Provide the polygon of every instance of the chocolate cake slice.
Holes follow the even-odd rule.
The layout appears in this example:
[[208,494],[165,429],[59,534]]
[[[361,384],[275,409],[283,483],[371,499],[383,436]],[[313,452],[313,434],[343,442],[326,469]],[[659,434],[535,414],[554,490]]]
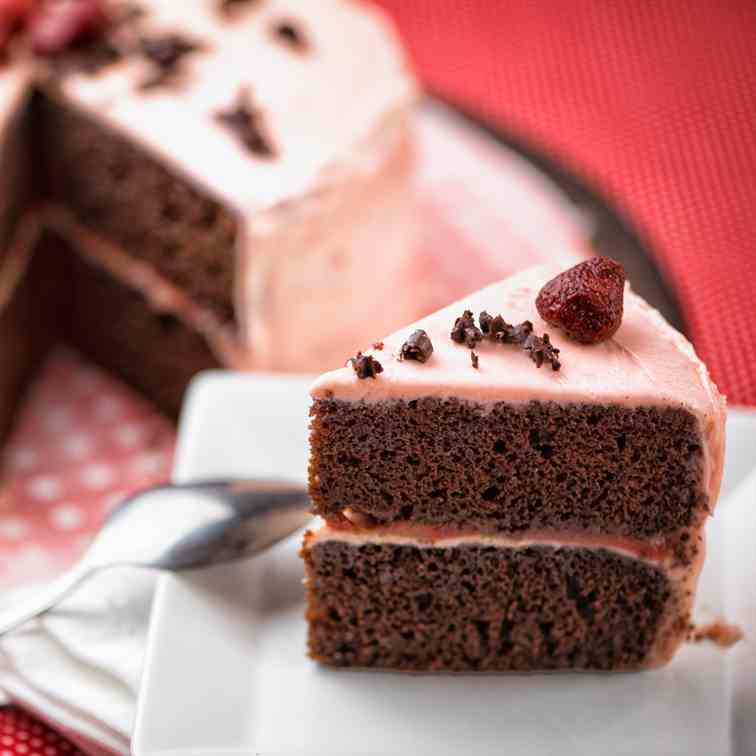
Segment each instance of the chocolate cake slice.
[[[385,15],[369,4],[339,0],[224,3],[217,0],[74,0],[29,4],[29,17],[12,18],[18,32],[5,50],[7,62],[0,74],[0,122],[4,191],[0,200],[0,324],[12,349],[0,369],[0,404],[8,418],[47,344],[21,325],[17,311],[43,277],[33,271],[61,269],[59,284],[68,306],[59,306],[46,327],[137,388],[170,415],[176,417],[187,382],[204,368],[320,370],[339,365],[342,352],[357,347],[375,326],[390,328],[420,314],[408,291],[390,311],[378,306],[416,266],[416,224],[412,199],[413,144],[410,121],[418,89],[396,36]],[[28,216],[47,233],[45,245],[10,253],[19,217]],[[299,332],[316,311],[322,324],[304,339],[282,338]]]
[[310,487],[315,511],[327,522],[304,540],[310,653],[313,658],[327,664],[409,670],[476,670],[637,669],[666,663],[689,632],[696,584],[704,556],[704,523],[716,504],[723,463],[725,403],[689,343],[628,288],[614,324],[600,323],[602,343],[579,343],[539,318],[535,299],[555,272],[539,267],[487,288],[384,339],[383,348],[361,354],[342,369],[322,375],[312,389]]

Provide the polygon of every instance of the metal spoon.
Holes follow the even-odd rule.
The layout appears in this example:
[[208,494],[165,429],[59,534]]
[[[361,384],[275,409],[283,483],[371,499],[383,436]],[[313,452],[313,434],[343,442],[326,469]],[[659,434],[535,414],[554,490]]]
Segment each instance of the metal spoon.
[[179,485],[164,485],[145,490],[128,498],[112,512],[86,553],[73,568],[35,594],[0,612],[0,636],[51,609],[89,577],[102,570],[117,566],[130,566],[176,571],[205,567],[240,559],[260,552],[304,526],[312,516],[309,512],[310,503],[306,489],[298,484],[275,481],[211,481]]

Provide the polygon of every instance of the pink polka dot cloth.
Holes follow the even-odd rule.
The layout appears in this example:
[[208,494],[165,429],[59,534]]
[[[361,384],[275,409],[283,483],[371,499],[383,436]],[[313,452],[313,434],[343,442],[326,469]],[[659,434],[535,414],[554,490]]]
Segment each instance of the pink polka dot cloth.
[[32,391],[5,453],[4,477],[0,485],[0,588],[44,579],[66,567],[81,553],[109,510],[130,492],[166,480],[170,474],[174,442],[174,428],[149,405],[115,379],[81,361],[73,353],[61,350],[51,358]]

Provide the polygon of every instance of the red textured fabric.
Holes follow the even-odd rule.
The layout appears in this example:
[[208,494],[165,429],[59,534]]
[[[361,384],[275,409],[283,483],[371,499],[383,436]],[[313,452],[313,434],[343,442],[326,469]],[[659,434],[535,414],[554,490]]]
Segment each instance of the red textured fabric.
[[534,2],[527,0],[378,0],[397,20],[423,78],[430,87],[488,117],[561,158],[572,170],[597,184],[638,227],[679,292],[696,347],[731,402],[756,404],[756,184],[756,3],[751,0],[695,0],[599,2],[588,0]]
[[0,756],[86,756],[80,750],[62,736],[54,732],[31,716],[13,707],[0,708]]

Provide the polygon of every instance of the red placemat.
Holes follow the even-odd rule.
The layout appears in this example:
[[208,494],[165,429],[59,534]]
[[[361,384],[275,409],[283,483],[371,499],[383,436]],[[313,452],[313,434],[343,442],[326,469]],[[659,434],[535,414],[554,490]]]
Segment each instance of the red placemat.
[[447,0],[378,0],[397,20],[423,78],[434,89],[546,149],[578,173],[599,185],[645,235],[679,293],[696,347],[731,402],[756,404],[756,373],[753,369],[756,345],[756,271],[756,142],[753,125],[756,121],[756,4],[751,0],[645,2],[545,1]]
[[85,756],[82,752],[66,739],[60,735],[46,727],[29,715],[13,707],[0,708],[0,756]]

